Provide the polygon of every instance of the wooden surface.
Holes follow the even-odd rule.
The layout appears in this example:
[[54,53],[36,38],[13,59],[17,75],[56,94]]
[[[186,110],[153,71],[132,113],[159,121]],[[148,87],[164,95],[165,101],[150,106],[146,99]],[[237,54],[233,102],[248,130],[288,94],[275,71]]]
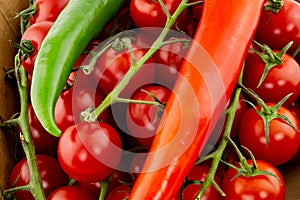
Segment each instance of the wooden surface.
[[[9,119],[12,115],[18,111],[18,97],[17,93],[16,88],[13,83],[5,80],[5,74],[3,68],[7,69],[13,66],[13,61],[14,59],[15,49],[9,45],[9,40],[15,41],[19,41],[18,19],[14,19],[15,14],[23,8],[24,8],[28,1],[8,0],[0,0],[0,115],[3,120]],[[5,132],[2,130],[0,130],[0,183],[1,187],[6,187],[10,170],[11,170],[13,163],[13,145],[14,137],[12,133]]]

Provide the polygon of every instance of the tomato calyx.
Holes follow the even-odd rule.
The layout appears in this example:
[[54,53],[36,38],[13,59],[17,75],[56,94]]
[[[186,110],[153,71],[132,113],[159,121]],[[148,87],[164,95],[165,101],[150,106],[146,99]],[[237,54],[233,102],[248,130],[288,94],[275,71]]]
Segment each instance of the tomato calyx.
[[255,110],[258,115],[262,118],[264,126],[264,130],[266,138],[266,146],[268,146],[269,138],[269,130],[271,121],[275,119],[280,119],[290,126],[296,131],[298,131],[298,128],[285,116],[279,113],[278,112],[279,109],[284,103],[292,94],[293,93],[287,94],[284,98],[274,105],[267,105],[255,92],[241,84],[240,85],[247,94],[254,98],[257,102],[259,106],[254,105],[251,101],[247,101]]
[[260,87],[263,82],[271,69],[274,67],[279,65],[283,63],[282,57],[292,45],[293,43],[293,41],[289,42],[282,50],[277,53],[273,52],[271,48],[266,45],[263,45],[254,40],[253,42],[263,51],[261,52],[252,48],[251,49],[252,51],[258,55],[265,64],[264,72],[263,73],[259,82],[257,86],[257,88]]
[[18,49],[19,49],[19,54],[21,58],[22,56],[22,60],[25,61],[35,50],[31,41],[29,40],[22,40],[20,44],[16,43],[12,41],[10,41],[10,44]]
[[248,153],[250,156],[252,163],[252,167],[249,163],[248,160],[244,157],[239,149],[236,145],[231,139],[230,142],[234,148],[240,159],[240,163],[239,161],[237,165],[232,164],[222,160],[223,163],[227,165],[231,168],[235,169],[237,172],[235,176],[231,179],[232,181],[240,176],[251,177],[262,175],[266,175],[275,177],[280,183],[281,184],[283,184],[280,178],[275,174],[271,172],[264,170],[258,169],[257,163],[255,157],[251,151],[246,147],[242,145],[241,147],[245,149]]
[[284,1],[282,0],[268,0],[268,4],[263,8],[266,10],[270,10],[274,13],[278,13],[283,5],[284,5]]

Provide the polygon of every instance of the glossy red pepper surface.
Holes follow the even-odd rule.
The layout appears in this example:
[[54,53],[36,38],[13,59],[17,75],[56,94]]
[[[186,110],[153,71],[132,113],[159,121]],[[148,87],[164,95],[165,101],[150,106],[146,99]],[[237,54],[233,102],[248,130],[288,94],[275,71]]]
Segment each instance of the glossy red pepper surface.
[[242,68],[243,62],[251,42],[263,9],[264,0],[234,0],[230,1],[216,0],[205,0],[204,4],[202,17],[189,50],[181,67],[179,77],[176,83],[171,96],[167,103],[165,110],[166,117],[161,123],[161,128],[159,128],[152,145],[142,172],[139,176],[134,185],[129,200],[163,199],[162,200],[174,198],[186,176],[194,164],[205,144],[220,115],[225,107],[227,101],[230,97]]

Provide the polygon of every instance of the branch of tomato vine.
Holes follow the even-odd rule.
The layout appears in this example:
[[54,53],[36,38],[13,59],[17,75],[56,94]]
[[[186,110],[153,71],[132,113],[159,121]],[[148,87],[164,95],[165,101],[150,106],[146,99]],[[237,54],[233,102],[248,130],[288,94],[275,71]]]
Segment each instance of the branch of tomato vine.
[[269,125],[272,120],[277,118],[281,119],[287,124],[293,128],[294,130],[298,131],[297,127],[285,116],[278,113],[279,108],[283,105],[286,100],[293,94],[291,93],[287,95],[281,100],[278,103],[271,107],[268,107],[266,104],[255,92],[248,88],[243,85],[244,84],[239,83],[239,86],[249,95],[253,98],[254,98],[257,103],[261,106],[261,110],[258,110],[254,104],[248,101],[249,104],[255,109],[257,114],[262,118],[264,125],[264,129],[266,137],[266,145],[268,145],[269,135]]
[[[239,99],[240,94],[241,92],[241,88],[237,86],[233,95],[233,99],[232,102],[226,111],[227,118],[226,120],[225,127],[221,142],[216,150],[208,155],[198,160],[195,164],[196,165],[208,159],[212,159],[212,164],[210,170],[210,171],[207,176],[205,181],[203,183],[201,189],[197,195],[197,199],[201,199],[207,189],[211,184],[219,191],[222,196],[225,196],[225,194],[220,187],[214,180],[215,175],[225,149],[230,139],[230,134],[235,114]],[[239,77],[238,82],[239,83],[243,82],[242,81],[243,72],[242,71]]]
[[[243,89],[248,93],[250,93],[249,90],[242,85],[242,77],[243,73],[241,73],[237,83],[235,91],[233,95],[233,100],[226,112],[227,117],[225,125],[225,129],[223,134],[222,139],[217,149],[213,152],[202,158],[198,160],[195,164],[196,165],[208,159],[212,159],[212,164],[209,172],[198,194],[197,199],[201,199],[208,187],[212,185],[219,191],[222,196],[226,195],[213,179],[215,175],[219,164],[221,162],[237,170],[237,175],[233,178],[235,178],[241,175],[246,176],[254,176],[263,174],[273,176],[280,181],[279,177],[274,174],[267,171],[257,169],[256,162],[255,158],[251,151],[245,147],[244,147],[248,152],[250,156],[254,166],[250,166],[247,162],[247,160],[241,152],[239,148],[231,138],[230,135],[231,130],[235,114],[239,99],[239,96]],[[234,165],[226,162],[222,160],[222,156],[226,147],[228,143],[233,146],[239,158],[240,168]],[[277,104],[280,106],[284,101],[285,98]],[[258,98],[258,102],[262,99]]]
[[34,197],[42,200],[46,199],[38,169],[37,163],[36,162],[36,158],[35,149],[31,135],[29,126],[28,107],[28,94],[27,75],[25,70],[20,63],[20,59],[22,56],[21,50],[19,50],[15,57],[15,74],[19,92],[20,98],[20,113],[18,117],[7,122],[6,123],[12,122],[17,124],[20,128],[21,131],[20,136],[21,143],[26,156],[29,169],[30,173],[30,181],[27,186],[11,188],[3,192],[4,196],[12,192],[18,191],[25,190],[25,189],[31,192]]
[[[150,48],[146,53],[140,60],[136,62],[132,62],[132,64],[128,71],[123,78],[116,86],[106,97],[103,101],[91,114],[91,120],[93,120],[97,118],[100,114],[112,104],[117,102],[119,101],[118,96],[133,77],[141,68],[146,61],[163,45],[164,40],[172,26],[175,24],[176,20],[179,16],[188,6],[187,0],[182,0],[182,1],[177,8],[175,12],[171,15],[166,13],[167,17],[167,20],[165,26],[162,30],[162,31],[158,37],[154,42]],[[130,44],[127,44],[127,47],[129,47],[129,53],[130,51],[132,61],[134,61],[135,60]],[[161,4],[162,4],[162,0],[159,0]],[[130,41],[125,41],[130,43]]]

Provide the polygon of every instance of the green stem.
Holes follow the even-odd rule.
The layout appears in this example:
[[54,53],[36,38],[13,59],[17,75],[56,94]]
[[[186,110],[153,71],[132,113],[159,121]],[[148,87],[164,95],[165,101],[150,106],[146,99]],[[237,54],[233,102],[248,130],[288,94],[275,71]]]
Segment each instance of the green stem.
[[117,102],[122,103],[129,103],[142,104],[151,105],[159,107],[164,107],[164,106],[161,102],[153,101],[138,100],[128,99],[118,97],[116,98]]
[[200,1],[193,2],[186,4],[190,7],[191,6],[199,5],[204,3],[204,1],[200,0],[202,1],[198,0]]
[[108,190],[109,186],[110,185],[113,174],[109,176],[106,180],[100,181],[101,188],[99,198],[99,200],[105,200]]
[[167,19],[165,26],[159,36],[152,45],[151,47],[146,53],[139,61],[135,62],[134,61],[128,71],[120,82],[116,86],[106,97],[102,103],[91,113],[92,118],[96,119],[100,114],[112,104],[118,102],[119,100],[123,101],[124,100],[118,98],[118,96],[123,90],[136,73],[140,70],[143,65],[162,45],[170,29],[174,24],[179,15],[183,12],[183,10],[187,8],[187,0],[182,0],[182,1],[172,16],[168,16]]
[[[211,155],[213,159],[210,171],[207,176],[206,179],[202,185],[202,187],[197,196],[197,199],[201,199],[205,192],[211,184],[219,191],[222,196],[225,196],[225,194],[219,186],[218,187],[216,183],[214,183],[214,178],[218,167],[225,149],[228,143],[231,139],[230,138],[230,134],[232,127],[239,99],[240,94],[242,89],[238,87],[237,87],[234,94],[233,99],[231,104],[227,110],[226,122],[224,131],[222,139],[217,149]],[[239,77],[238,82],[241,83],[242,79],[242,73],[243,75],[242,71]]]
[[13,190],[22,190],[25,188],[29,190],[36,199],[44,200],[46,199],[41,179],[39,174],[38,167],[36,161],[35,148],[32,139],[29,126],[28,107],[28,94],[27,77],[25,69],[20,64],[20,54],[17,54],[15,58],[15,71],[18,88],[20,96],[20,102],[21,106],[20,110],[20,116],[16,120],[21,130],[22,134],[20,134],[21,143],[26,156],[30,174],[30,183],[25,187],[17,187]]

